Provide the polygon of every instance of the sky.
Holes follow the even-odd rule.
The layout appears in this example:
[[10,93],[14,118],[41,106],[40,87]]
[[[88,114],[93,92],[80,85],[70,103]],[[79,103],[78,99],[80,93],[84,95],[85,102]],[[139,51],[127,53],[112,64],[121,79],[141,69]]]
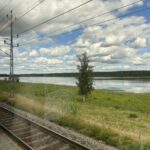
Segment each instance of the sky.
[[[86,52],[90,60],[90,63],[93,67],[94,71],[112,71],[135,70],[150,70],[150,0],[93,0],[81,7],[65,14],[57,18],[26,32],[23,32],[47,20],[67,11],[88,1],[88,0],[44,0],[2,0],[0,2],[0,29],[8,22],[7,13],[10,17],[10,10],[13,10],[13,14],[17,19],[13,22],[14,32],[14,71],[16,74],[27,73],[50,73],[73,72],[77,72],[78,61],[77,56]],[[9,73],[9,57],[0,50],[0,74],[5,73]],[[1,49],[9,54],[10,49],[9,45],[4,44],[4,38],[10,38],[10,26],[0,33],[0,49]],[[27,13],[32,7],[36,7],[33,10]],[[17,43],[21,46],[16,47]],[[16,36],[18,33],[19,37]],[[128,5],[128,7],[123,7]]]

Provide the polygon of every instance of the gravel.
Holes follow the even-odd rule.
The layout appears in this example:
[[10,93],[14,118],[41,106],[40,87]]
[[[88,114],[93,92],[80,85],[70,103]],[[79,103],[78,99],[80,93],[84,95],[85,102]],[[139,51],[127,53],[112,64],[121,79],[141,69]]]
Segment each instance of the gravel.
[[68,138],[86,146],[87,147],[92,150],[117,150],[117,148],[110,146],[106,145],[104,142],[95,140],[91,138],[78,133],[69,129],[65,127],[60,126],[54,123],[48,121],[44,119],[42,119],[34,115],[23,111],[13,107],[5,104],[6,103],[0,103],[0,107],[3,107],[8,109],[9,110],[13,111],[18,114],[29,119],[38,123],[49,128],[50,129]]
[[5,135],[5,133],[0,127],[0,150],[24,150],[16,144],[6,133]]

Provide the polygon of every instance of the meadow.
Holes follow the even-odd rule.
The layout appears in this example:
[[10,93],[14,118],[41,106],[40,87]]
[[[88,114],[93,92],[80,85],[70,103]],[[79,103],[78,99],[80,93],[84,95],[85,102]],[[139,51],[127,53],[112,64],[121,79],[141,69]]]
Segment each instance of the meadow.
[[17,83],[14,85],[15,93],[15,98],[13,102],[9,100],[9,94],[8,83],[0,80],[0,101],[9,103],[15,107],[22,109],[26,111],[34,114],[40,117],[56,123],[96,139],[97,140],[101,140],[108,144],[116,147],[121,150],[150,150],[150,93],[137,94],[133,93],[127,93],[114,91],[98,90],[94,90],[91,95],[86,98],[78,94],[78,88],[76,87],[55,85],[41,84]]

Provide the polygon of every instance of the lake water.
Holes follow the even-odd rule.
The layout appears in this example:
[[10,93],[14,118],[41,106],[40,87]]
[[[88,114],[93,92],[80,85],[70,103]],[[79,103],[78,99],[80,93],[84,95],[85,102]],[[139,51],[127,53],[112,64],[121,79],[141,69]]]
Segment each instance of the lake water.
[[[146,93],[150,92],[150,80],[118,80],[106,79],[102,78],[99,80],[94,80],[94,88],[97,89],[103,89],[112,90],[128,92],[141,93]],[[50,84],[65,85],[76,86],[76,79],[72,77],[20,77],[20,82],[33,83],[39,83]]]
[[[95,81],[94,79],[94,88],[97,89],[101,89],[112,90],[128,92],[141,93],[149,93],[150,91],[150,80],[115,80],[111,79],[101,78],[100,80],[96,79]],[[20,82],[31,83],[39,83],[50,84],[65,85],[76,86],[76,79],[72,77],[20,77]],[[0,79],[5,79],[1,77],[0,77]]]

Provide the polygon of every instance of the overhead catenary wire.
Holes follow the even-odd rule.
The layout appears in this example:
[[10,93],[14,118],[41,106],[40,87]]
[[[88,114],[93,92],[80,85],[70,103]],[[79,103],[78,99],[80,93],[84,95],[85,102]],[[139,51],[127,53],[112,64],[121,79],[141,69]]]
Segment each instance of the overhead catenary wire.
[[[16,11],[14,10],[23,4],[23,2],[21,1],[12,8],[10,9],[12,10]],[[39,3],[41,3],[46,0],[43,0],[39,2],[39,0],[35,2],[34,3],[33,5],[37,3],[38,2]],[[6,17],[5,15],[0,21],[1,23]],[[16,19],[17,20],[18,20],[22,18],[24,14],[23,15]],[[26,13],[27,15],[27,12]]]
[[[120,9],[128,6],[132,4],[134,4],[138,2],[131,3],[132,3],[110,11],[108,12],[105,12],[105,13],[96,16],[96,17],[94,17],[84,20],[81,22],[80,23],[86,22],[85,21],[88,21],[88,20],[96,18],[96,17],[104,15],[105,14],[121,8]],[[64,28],[62,28],[57,30],[58,31],[64,29]],[[70,26],[73,26],[79,24],[79,23]],[[56,31],[54,31],[50,33],[55,33]],[[20,45],[20,46],[25,45],[25,44]],[[114,19],[117,19],[117,18],[114,18]],[[57,36],[57,35],[54,35],[54,36]],[[68,26],[66,27],[65,28],[67,28]],[[109,20],[107,20],[105,22]],[[113,20],[111,19],[111,20]],[[138,1],[139,2],[139,1]],[[128,14],[127,14],[128,15]],[[92,26],[93,26],[93,25]],[[45,39],[44,39],[45,40]]]
[[[20,9],[22,10],[20,11],[24,13],[22,15],[20,14],[19,18],[18,15],[16,20],[20,18],[21,19],[20,17],[25,14],[27,11],[33,7],[38,3],[40,3],[39,0],[37,0],[35,1],[31,4],[30,5],[28,8],[24,7],[22,8],[24,9]],[[19,22],[19,21],[18,20],[18,22]]]
[[[3,58],[10,58],[10,56],[8,55],[0,55],[2,59]],[[13,58],[22,60],[23,58],[24,57],[20,57],[14,56]]]
[[32,26],[32,27],[25,30],[19,33],[16,34],[20,35],[24,33],[28,32],[38,27],[51,21],[55,19],[68,13],[83,6],[89,3],[90,2],[94,1],[92,0],[88,0],[90,1],[87,1],[81,4],[66,11],[57,15],[56,16],[49,19],[36,25]]
[[[20,2],[14,6],[11,10],[13,10],[20,6],[21,4],[22,6],[22,1]],[[1,22],[3,22],[6,18],[6,16],[4,16],[0,21]],[[6,15],[7,15],[7,14],[6,13]],[[0,18],[1,18],[1,17],[0,16]]]
[[14,16],[12,19],[7,21],[6,24],[3,25],[1,29],[0,27],[0,33],[2,33],[11,23],[12,22],[16,19],[15,18]]
[[[21,5],[22,5],[22,1],[20,2],[11,9],[12,10],[16,9],[18,7]],[[0,22],[6,18],[6,16],[4,16],[0,21]]]
[[[76,32],[90,27],[98,25],[103,25],[103,24],[111,21],[120,19],[126,17],[126,16],[138,13],[145,11],[146,11],[150,10],[150,7],[146,7],[146,8],[134,11],[131,12],[123,15],[118,16],[117,18],[115,17],[114,17],[110,19],[108,19],[104,21],[100,22],[87,26],[83,28],[79,28],[73,31],[74,32]],[[33,42],[28,42],[30,43],[24,43],[19,45],[19,46],[30,45],[28,44],[33,44],[34,43]],[[49,36],[49,38],[53,38],[59,35],[60,34],[56,34]],[[61,29],[56,30],[58,31],[54,31],[51,33],[57,32],[64,29],[65,28],[61,28]],[[65,29],[69,28],[71,26],[66,26]],[[41,39],[40,42],[38,42],[39,43],[44,39]],[[76,24],[73,26],[77,25],[79,24]],[[34,42],[35,43],[37,43],[37,40],[36,42]]]
[[142,12],[150,10],[150,7],[145,7],[147,8],[137,10],[121,16],[116,17],[118,18],[115,17],[107,20],[100,23],[96,23],[91,25],[92,26],[104,24],[104,23],[109,22],[113,20],[115,20],[123,18],[128,16],[129,15],[130,15]]
[[[16,22],[20,22],[18,21],[22,19],[22,18],[33,10],[47,0],[43,0],[38,3],[37,2],[35,3],[36,5],[35,5],[30,9],[26,12],[16,19]],[[36,3],[37,3],[38,4],[36,4]]]
[[8,56],[10,56],[10,54],[1,49],[0,50],[0,51],[7,55]]
[[[5,8],[9,2],[9,0],[7,1],[6,2],[0,10],[0,14],[2,13]],[[4,17],[2,18],[1,15],[0,15],[0,19],[1,17],[2,19],[0,21],[1,23],[4,19]]]
[[[91,17],[87,19],[85,19],[81,21],[74,24],[69,25],[62,28],[56,30],[48,33],[49,34],[55,33],[59,31],[63,31],[62,30],[78,25],[80,25],[82,23],[86,22],[90,20],[92,20],[105,15],[111,13],[115,11],[119,11],[119,10],[130,6],[140,2],[141,1],[143,0],[138,0],[140,1],[136,1],[136,2],[125,5],[111,10],[98,15]],[[30,39],[30,40],[34,40],[32,39],[34,38]]]
[[[2,10],[4,10],[7,5],[13,2],[11,0],[11,2],[8,0],[5,4],[5,5]],[[2,18],[0,21],[0,22],[4,21],[6,16],[2,17],[4,18],[0,17],[1,18]],[[2,12],[1,10],[0,13]],[[6,13],[6,15],[7,15],[7,14]]]
[[[11,10],[14,10],[18,7],[24,3],[22,1],[20,2],[14,6]],[[27,12],[15,20],[16,23],[16,20],[20,20],[21,18],[27,14]],[[38,1],[39,4],[43,2],[44,1],[46,0],[43,0],[39,2],[39,0],[33,3],[36,4]],[[0,21],[1,22],[3,22],[6,18],[6,16],[4,16]],[[35,9],[38,5],[35,7],[34,7]],[[29,12],[28,11],[28,13],[29,13]]]
[[[71,26],[74,26],[78,24],[80,24],[85,22],[91,20],[91,18],[84,20],[76,24],[70,26],[71,27]],[[59,31],[66,28],[67,29],[69,26],[67,26],[64,28],[59,29],[57,31],[50,32],[51,35],[51,34]],[[98,16],[101,16],[110,12],[106,12],[106,13],[101,14],[94,17],[93,19],[97,18]],[[114,20],[119,18],[114,18],[114,19],[106,20],[106,21],[104,21],[103,23],[111,21],[111,20]],[[112,12],[115,11],[116,9],[115,9],[111,11]],[[125,8],[125,6],[122,7],[122,8]],[[96,25],[96,24],[94,24],[92,26]],[[90,27],[89,25],[87,28]],[[127,15],[123,16],[124,17]],[[81,29],[79,29],[80,31]],[[57,36],[56,34],[55,36]],[[78,30],[75,30],[78,31]],[[130,4],[130,5],[132,5]],[[121,8],[120,8],[121,9]],[[127,14],[128,15],[128,14]]]

